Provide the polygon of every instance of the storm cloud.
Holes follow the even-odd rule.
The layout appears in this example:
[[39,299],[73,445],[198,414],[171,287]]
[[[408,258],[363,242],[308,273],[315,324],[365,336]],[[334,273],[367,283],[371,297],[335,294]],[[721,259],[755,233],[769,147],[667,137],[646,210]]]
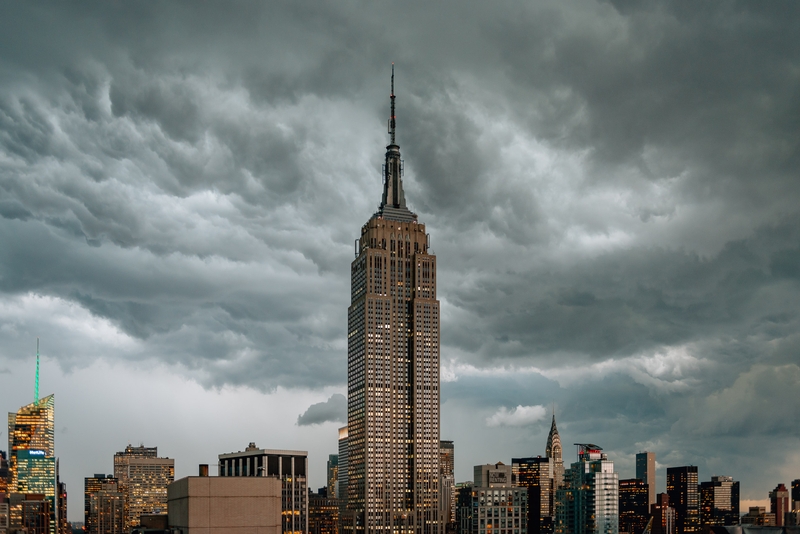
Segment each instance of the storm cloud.
[[[380,199],[390,63],[395,61],[398,141],[404,158],[406,198],[429,231],[438,262],[442,323],[442,438],[455,440],[457,479],[467,479],[474,464],[543,452],[548,422],[519,409],[555,405],[563,442],[598,442],[613,456],[623,476],[632,475],[634,452],[654,449],[661,465],[697,464],[702,478],[726,473],[741,479],[743,499],[764,499],[769,488],[800,476],[800,457],[790,451],[797,438],[800,346],[800,181],[800,4],[787,1],[763,3],[568,0],[561,2],[456,2],[385,4],[290,2],[150,2],[12,3],[0,7],[0,383],[0,398],[9,412],[29,400],[11,396],[11,381],[29,366],[35,336],[66,381],[104,367],[159,370],[193,395],[255,395],[290,402],[298,431],[315,433],[333,453],[346,387],[346,320],[353,241]],[[73,488],[95,470],[87,453],[60,462]],[[89,430],[62,410],[73,441]],[[485,436],[473,430],[475,420],[498,423]],[[229,449],[257,438],[241,435]]]

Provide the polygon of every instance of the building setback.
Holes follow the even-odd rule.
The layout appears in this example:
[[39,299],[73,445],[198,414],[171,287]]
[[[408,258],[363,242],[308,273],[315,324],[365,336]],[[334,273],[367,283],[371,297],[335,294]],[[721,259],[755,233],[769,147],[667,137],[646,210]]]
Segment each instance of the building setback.
[[775,515],[775,526],[782,527],[785,523],[785,514],[791,510],[789,500],[789,492],[784,484],[780,483],[769,495],[770,501],[770,512]]
[[389,122],[390,141],[385,154],[383,195],[377,211],[362,228],[355,245],[355,258],[351,265],[351,303],[348,310],[348,477],[347,516],[342,519],[345,531],[373,533],[403,530],[415,534],[439,534],[439,446],[439,367],[440,319],[436,288],[436,258],[431,252],[427,229],[406,206],[402,177],[403,167],[399,146],[395,142],[395,109],[394,78],[392,74],[391,111]]
[[740,507],[739,482],[728,476],[712,476],[711,481],[700,483],[700,520],[702,526],[725,526],[738,525],[740,521]]
[[281,531],[285,533],[304,534],[308,532],[308,488],[307,484],[308,460],[306,451],[260,449],[252,441],[245,451],[219,455],[219,477],[276,477],[282,482],[282,493],[281,506],[282,514]]

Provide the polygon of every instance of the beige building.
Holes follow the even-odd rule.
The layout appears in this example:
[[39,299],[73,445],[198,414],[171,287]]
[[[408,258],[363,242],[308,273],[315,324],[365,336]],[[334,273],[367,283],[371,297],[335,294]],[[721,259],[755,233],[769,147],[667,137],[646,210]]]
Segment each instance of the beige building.
[[218,456],[219,460],[218,473],[220,477],[275,477],[282,482],[282,533],[287,534],[306,534],[308,530],[308,489],[307,482],[308,464],[307,451],[268,449],[260,449],[252,441],[244,451],[222,454]]
[[278,478],[270,477],[185,477],[168,486],[168,505],[169,527],[176,529],[182,534],[281,534],[281,498],[282,484]]
[[124,451],[116,453],[114,457],[114,478],[118,479],[120,491],[125,495],[125,531],[139,525],[139,517],[144,514],[166,513],[167,505],[167,486],[174,481],[174,459],[158,457],[156,447],[133,446],[128,445]]
[[343,520],[343,529],[360,533],[405,532],[412,534],[436,534],[440,533],[439,502],[440,417],[439,413],[440,319],[436,288],[436,258],[431,252],[426,228],[406,206],[402,180],[403,166],[399,147],[395,142],[395,98],[392,86],[390,126],[391,139],[385,154],[383,197],[378,210],[363,227],[355,245],[355,258],[351,265],[351,304],[348,310],[348,478],[347,513]]

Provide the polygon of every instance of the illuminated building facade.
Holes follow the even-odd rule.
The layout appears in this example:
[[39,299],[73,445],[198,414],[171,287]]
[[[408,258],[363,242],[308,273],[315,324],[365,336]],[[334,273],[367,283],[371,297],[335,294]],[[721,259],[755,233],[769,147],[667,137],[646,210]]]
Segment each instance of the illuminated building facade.
[[346,426],[339,429],[338,448],[339,452],[338,457],[338,477],[336,491],[336,496],[341,505],[346,505],[347,498],[348,476],[348,427]]
[[443,530],[453,530],[455,526],[455,507],[456,503],[454,467],[454,446],[453,441],[447,440],[441,440],[439,449],[440,461],[440,520]]
[[653,520],[652,527],[652,534],[675,534],[675,520],[676,516],[675,511],[669,504],[669,496],[665,493],[661,493],[656,495],[656,503],[652,504],[650,509]]
[[667,467],[667,492],[670,504],[676,511],[676,534],[682,534],[697,533],[700,529],[699,510],[699,492],[697,466]]
[[306,451],[280,450],[267,450],[258,448],[251,442],[245,451],[223,454],[219,454],[219,477],[275,477],[281,480],[282,485],[281,516],[281,528],[283,533],[299,534],[308,532],[308,488],[307,484],[308,460]]
[[527,488],[528,494],[526,529],[527,534],[544,534],[551,533],[553,528],[553,520],[552,503],[553,495],[552,486],[553,482],[551,469],[554,460],[546,457],[536,456],[538,457],[512,458],[512,468],[518,486]]
[[546,457],[552,460],[551,465],[551,474],[553,481],[552,486],[554,492],[564,484],[564,467],[562,455],[562,445],[556,424],[555,413],[552,417],[551,427],[546,444]]
[[309,499],[309,534],[338,534],[339,518],[339,503],[337,499],[329,495],[317,494],[310,494]]
[[624,532],[630,534],[642,534],[650,517],[649,490],[648,484],[644,481],[636,478],[634,479],[619,480],[619,529],[620,533]]
[[618,477],[613,464],[599,446],[591,444],[578,444],[578,461],[572,464],[570,469],[565,472],[564,484],[557,492],[556,522],[554,530],[558,534],[619,534],[619,512]]
[[0,494],[8,494],[8,481],[10,476],[7,455],[5,451],[0,451]]
[[53,505],[54,501],[41,494],[25,494],[23,499],[19,505],[21,509],[21,518],[20,525],[26,534],[47,534],[51,532],[54,524],[56,523]]
[[[50,395],[20,408],[16,413],[8,413],[9,457],[10,479],[8,489],[10,494],[30,494],[41,495],[48,505],[26,505],[32,510],[37,510],[36,521],[41,521],[45,508],[50,522],[49,529],[50,534],[56,534],[57,529],[56,498],[57,489],[54,432],[54,395]],[[10,510],[12,526],[22,524],[24,512],[22,505],[25,501],[21,501],[18,505],[11,504]]]
[[339,467],[338,468],[339,458],[338,454],[336,455],[330,455],[327,464],[327,495],[332,498],[337,498],[338,475]]
[[740,520],[740,507],[739,482],[728,476],[712,476],[711,481],[700,483],[700,520],[702,526],[725,526],[738,525]]
[[139,525],[139,519],[142,514],[165,514],[167,510],[167,486],[174,481],[174,459],[158,457],[157,447],[132,446],[128,445],[125,450],[114,454],[114,475],[125,498],[125,522],[124,527],[126,531]]
[[473,512],[472,507],[473,503],[472,498],[472,483],[470,482],[456,484],[456,509],[455,534],[469,534],[472,528],[472,520]]
[[361,533],[404,532],[416,534],[439,534],[439,457],[440,437],[439,422],[440,314],[436,291],[436,257],[432,255],[425,227],[406,206],[402,180],[403,166],[399,147],[395,142],[395,100],[392,75],[391,112],[389,123],[390,142],[385,153],[383,195],[378,210],[362,228],[355,245],[355,258],[351,265],[351,304],[348,310],[348,515],[346,528]]
[[[84,529],[90,534],[101,532],[98,520],[101,510],[107,510],[106,517],[113,515],[117,519],[104,521],[105,524],[118,522],[120,530],[124,529],[124,495],[119,486],[118,480],[111,475],[96,474],[92,477],[86,477],[84,485]],[[117,505],[107,504],[98,496],[102,491],[104,495],[113,495],[112,500],[118,496],[120,499]]]
[[645,482],[648,486],[648,507],[656,502],[656,458],[654,452],[642,452],[636,454],[635,458],[636,464],[636,478]]
[[789,500],[790,494],[785,485],[781,483],[774,490],[769,493],[770,503],[770,512],[775,515],[775,525],[779,527],[784,526],[785,520],[785,514],[791,510]]
[[525,534],[527,521],[527,489],[518,486],[514,483],[514,479],[512,466],[500,463],[474,466],[474,485],[471,493],[472,499],[471,534]]

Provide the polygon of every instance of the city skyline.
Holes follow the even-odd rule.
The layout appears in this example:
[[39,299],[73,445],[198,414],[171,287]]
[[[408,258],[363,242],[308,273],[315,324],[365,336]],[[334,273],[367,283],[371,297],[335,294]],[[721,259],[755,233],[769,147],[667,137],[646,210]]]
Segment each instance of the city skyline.
[[[311,485],[319,488],[346,412],[346,317],[354,239],[382,191],[379,151],[385,146],[386,81],[392,60],[397,64],[406,191],[435,245],[441,307],[441,438],[456,443],[456,482],[470,479],[471,466],[542,454],[554,402],[567,465],[572,442],[601,442],[622,478],[633,477],[637,451],[657,453],[659,492],[664,490],[665,466],[697,465],[700,481],[719,474],[740,480],[743,505],[798,477],[798,312],[800,298],[796,115],[799,7],[790,3],[708,5],[701,9],[659,1],[640,4],[570,0],[558,3],[380,6],[241,3],[234,8],[214,5],[9,4],[0,18],[0,348],[0,404],[9,412],[31,401],[36,336],[42,336],[41,390],[58,396],[55,432],[62,479],[73,493],[91,473],[112,472],[112,454],[129,443],[153,444],[176,461],[176,478],[251,440],[267,447],[308,450]],[[277,440],[259,428],[281,428]],[[73,501],[70,519],[81,520]]]

